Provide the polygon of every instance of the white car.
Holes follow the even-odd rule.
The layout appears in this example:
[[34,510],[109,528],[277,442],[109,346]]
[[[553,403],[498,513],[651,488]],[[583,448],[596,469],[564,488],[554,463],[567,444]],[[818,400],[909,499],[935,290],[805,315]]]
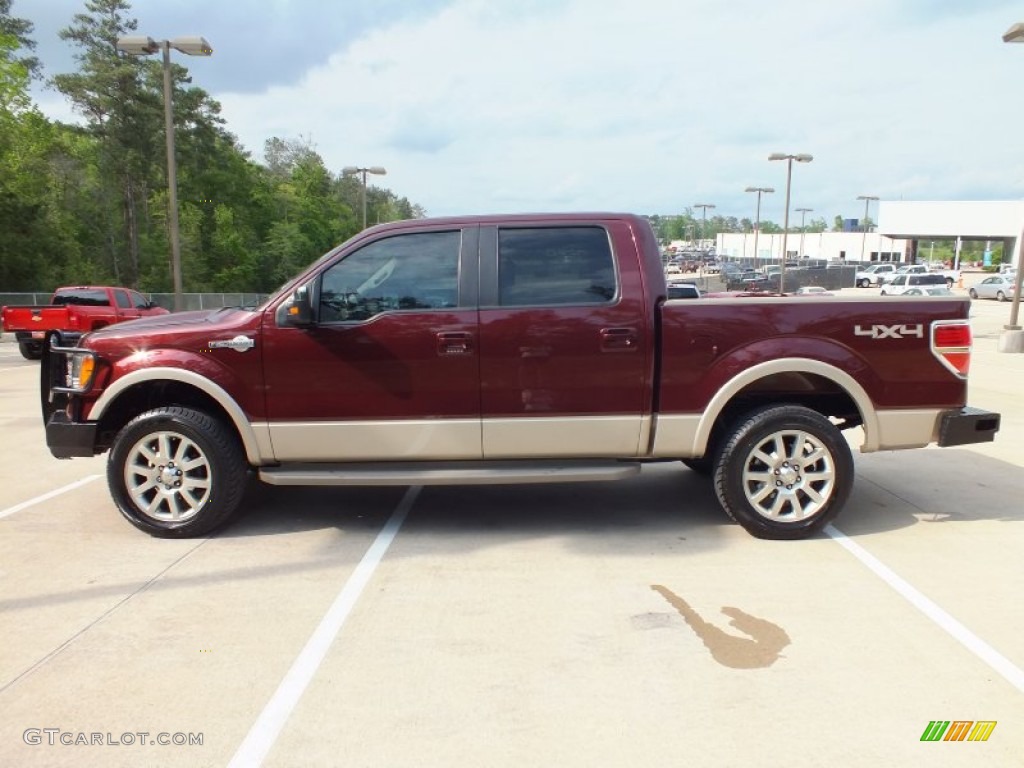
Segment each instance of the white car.
[[908,288],[902,295],[905,296],[952,296],[956,295],[948,287],[935,285],[936,286],[925,286]]
[[701,298],[701,293],[697,285],[691,282],[671,281],[667,285],[667,299],[686,299]]
[[969,290],[969,294],[972,299],[989,298],[1004,301],[1012,299],[1015,292],[1015,275],[1009,274],[1000,274],[988,277],[978,283]]
[[904,274],[895,275],[890,282],[882,283],[880,294],[884,296],[889,295],[902,295],[912,288],[938,287],[947,288],[947,281],[944,275],[938,274]]
[[857,271],[855,277],[855,285],[859,287],[879,286],[882,276],[889,275],[896,273],[897,266],[892,263],[879,263],[873,264],[862,270]]

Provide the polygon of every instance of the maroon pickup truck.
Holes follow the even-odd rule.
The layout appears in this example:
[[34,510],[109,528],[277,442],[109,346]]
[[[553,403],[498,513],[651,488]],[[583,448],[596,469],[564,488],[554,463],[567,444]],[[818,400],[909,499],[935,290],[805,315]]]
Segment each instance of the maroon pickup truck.
[[155,536],[184,537],[205,534],[226,522],[239,507],[249,472],[274,485],[472,484],[602,480],[635,474],[646,461],[679,461],[711,478],[722,508],[756,537],[798,539],[821,529],[846,503],[855,476],[851,450],[841,430],[863,427],[862,452],[991,441],[999,427],[999,414],[964,407],[971,345],[967,298],[825,300],[779,296],[669,300],[655,236],[645,218],[626,214],[550,214],[414,220],[374,226],[331,251],[256,309],[224,309],[133,321],[88,334],[76,346],[52,349],[41,370],[47,446],[60,459],[109,451],[108,480],[114,502],[130,523]]
[[39,359],[50,338],[77,337],[86,332],[124,321],[153,315],[168,314],[168,310],[157,306],[136,291],[127,288],[98,286],[59,287],[52,296],[50,305],[32,306],[5,306],[0,310],[3,332],[14,332],[22,356],[28,359]]

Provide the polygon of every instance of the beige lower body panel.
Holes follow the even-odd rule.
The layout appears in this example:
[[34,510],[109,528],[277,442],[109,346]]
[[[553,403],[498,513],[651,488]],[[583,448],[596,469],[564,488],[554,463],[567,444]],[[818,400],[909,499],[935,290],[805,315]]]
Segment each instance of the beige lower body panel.
[[481,425],[478,419],[444,420],[400,420],[347,422],[305,422],[269,423],[268,430],[276,461],[283,462],[404,461],[420,460],[427,461],[473,459],[481,458]]
[[587,457],[631,458],[645,454],[651,427],[651,417],[634,416],[524,417],[504,419],[487,419],[483,421],[483,442],[484,456],[489,459]]
[[939,423],[944,410],[940,409],[909,409],[905,410],[876,410],[878,429],[878,435],[866,435],[865,443],[861,448],[861,452],[867,452],[916,448],[923,447],[938,440]]
[[[257,434],[267,436],[259,441],[263,456],[273,456],[277,462],[412,461],[542,458],[636,458],[646,452],[651,426],[651,417],[629,416],[596,417],[582,416],[552,418],[536,417],[478,420],[388,420],[352,422],[283,422],[258,425]],[[272,446],[272,452],[262,450]]]
[[[945,411],[941,409],[875,410],[875,425],[873,429],[865,428],[865,440],[860,450],[865,453],[879,451],[918,448],[937,441],[940,418]],[[701,435],[711,433],[707,425],[702,430],[703,414],[657,415],[654,424],[654,444],[651,456],[658,458],[686,458],[702,456],[706,448]]]

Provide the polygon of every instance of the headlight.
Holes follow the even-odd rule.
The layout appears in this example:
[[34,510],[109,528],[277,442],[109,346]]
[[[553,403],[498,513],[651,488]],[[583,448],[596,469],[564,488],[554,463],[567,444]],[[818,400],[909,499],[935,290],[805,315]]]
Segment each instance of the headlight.
[[96,366],[95,356],[93,352],[76,348],[70,349],[64,350],[59,349],[56,351],[65,353],[65,360],[63,382],[64,386],[53,386],[53,392],[82,393],[87,391],[92,387]]
[[91,355],[75,355],[72,364],[72,381],[71,386],[77,389],[84,390],[88,388],[91,384],[95,368],[95,358]]

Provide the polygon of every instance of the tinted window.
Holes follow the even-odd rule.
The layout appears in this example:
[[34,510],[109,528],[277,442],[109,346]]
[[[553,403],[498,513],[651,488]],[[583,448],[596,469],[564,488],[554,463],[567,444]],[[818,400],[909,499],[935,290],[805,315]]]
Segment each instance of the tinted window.
[[142,295],[134,291],[130,291],[129,294],[135,308],[141,310],[149,309],[149,301]]
[[132,306],[126,291],[122,290],[116,290],[114,292],[116,304],[119,308],[128,309]]
[[109,306],[109,299],[106,291],[101,289],[66,289],[55,293],[52,304],[61,305],[98,306]]
[[947,281],[946,277],[942,275],[933,275],[926,274],[922,275],[915,275],[911,276],[910,284],[921,285],[944,285]]
[[504,229],[499,231],[498,257],[499,303],[504,306],[554,305],[608,303],[616,296],[616,283],[613,259],[607,233],[601,227],[551,227],[544,228]]
[[386,311],[452,308],[458,306],[458,270],[461,235],[458,231],[408,234],[377,240],[350,254],[326,271],[322,278],[319,309],[320,322],[362,321]]

